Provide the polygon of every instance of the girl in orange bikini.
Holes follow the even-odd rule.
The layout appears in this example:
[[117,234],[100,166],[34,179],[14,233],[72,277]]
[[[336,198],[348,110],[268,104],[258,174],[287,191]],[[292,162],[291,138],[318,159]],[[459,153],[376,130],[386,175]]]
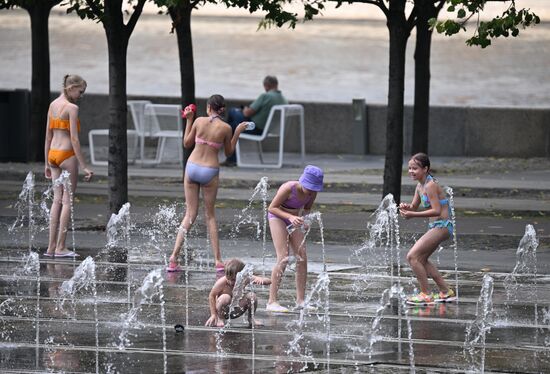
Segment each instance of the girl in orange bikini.
[[63,186],[55,186],[53,200],[50,215],[49,243],[45,256],[52,257],[77,257],[76,253],[68,250],[65,245],[68,222],[70,218],[71,195],[76,189],[79,164],[85,173],[84,181],[89,181],[93,175],[93,171],[87,167],[81,151],[78,134],[80,130],[80,123],[78,117],[78,107],[75,103],[81,98],[87,87],[86,81],[77,75],[65,75],[63,82],[63,92],[50,104],[47,122],[45,144],[45,176],[53,181],[60,177],[63,170],[70,172],[71,192],[65,191]]

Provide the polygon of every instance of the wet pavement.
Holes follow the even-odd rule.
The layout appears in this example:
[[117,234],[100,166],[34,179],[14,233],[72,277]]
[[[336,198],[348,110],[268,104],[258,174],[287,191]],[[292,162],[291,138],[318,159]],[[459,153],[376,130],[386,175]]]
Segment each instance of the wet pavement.
[[[131,185],[130,225],[117,232],[115,245],[107,245],[106,221],[107,217],[106,184],[100,180],[104,170],[97,168],[99,182],[79,185],[74,212],[74,233],[69,233],[68,244],[80,253],[78,260],[42,257],[47,241],[44,219],[36,212],[31,241],[27,224],[12,231],[8,230],[18,215],[14,205],[28,169],[41,172],[41,165],[0,164],[4,177],[0,184],[0,337],[1,372],[171,373],[182,372],[213,373],[361,372],[384,373],[511,372],[540,373],[550,372],[550,260],[548,200],[537,196],[548,191],[549,172],[541,170],[485,175],[475,171],[462,175],[441,175],[461,187],[470,188],[474,197],[456,197],[458,238],[457,252],[449,241],[431,257],[452,286],[458,285],[459,302],[403,308],[399,294],[383,297],[400,286],[405,294],[413,293],[416,282],[405,260],[406,251],[425,229],[425,222],[399,220],[400,244],[366,246],[379,193],[359,191],[366,185],[375,186],[381,183],[380,162],[378,158],[356,159],[349,155],[338,159],[309,156],[308,162],[324,165],[330,187],[320,195],[316,208],[323,213],[323,234],[314,224],[308,237],[308,289],[317,311],[271,314],[265,311],[268,288],[254,288],[260,303],[255,317],[265,325],[252,329],[239,317],[223,330],[203,327],[208,315],[207,294],[216,279],[202,215],[190,234],[188,266],[180,273],[165,273],[164,268],[183,210],[178,167],[147,169],[132,166],[130,172],[136,182]],[[261,201],[255,199],[247,213],[253,223],[238,225],[259,176],[268,175],[274,185],[300,173],[298,165],[272,171],[235,169],[223,169],[224,187],[220,190],[217,210],[223,258],[237,257],[254,266],[256,274],[269,274],[275,259],[269,233],[263,243]],[[539,242],[535,264],[528,262],[528,271],[517,273],[516,251],[528,224],[534,225]],[[293,269],[287,269],[280,289],[281,304],[294,306]],[[473,345],[465,345],[467,331],[482,331]],[[479,298],[486,288],[486,275],[492,277],[492,297]],[[37,174],[36,203],[46,185]],[[464,160],[433,160],[442,167]],[[481,197],[497,188],[504,192],[499,196]],[[175,332],[176,323],[186,326],[183,332]],[[40,256],[29,255],[29,247]],[[273,186],[267,196],[273,196]]]

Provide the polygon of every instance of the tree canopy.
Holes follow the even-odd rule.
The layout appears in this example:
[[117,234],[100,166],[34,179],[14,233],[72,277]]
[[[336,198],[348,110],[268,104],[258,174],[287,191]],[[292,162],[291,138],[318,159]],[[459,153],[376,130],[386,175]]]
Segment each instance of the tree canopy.
[[521,29],[540,23],[540,18],[529,9],[522,8],[518,10],[514,0],[501,0],[502,3],[507,3],[508,7],[499,15],[487,21],[480,20],[479,15],[483,12],[486,4],[492,0],[447,0],[447,11],[456,14],[456,20],[452,19],[448,19],[439,21],[433,18],[429,21],[431,26],[440,33],[450,36],[466,30],[467,23],[474,17],[476,24],[474,35],[465,41],[468,46],[478,46],[485,48],[490,45],[492,39],[500,37],[515,37],[519,35]]

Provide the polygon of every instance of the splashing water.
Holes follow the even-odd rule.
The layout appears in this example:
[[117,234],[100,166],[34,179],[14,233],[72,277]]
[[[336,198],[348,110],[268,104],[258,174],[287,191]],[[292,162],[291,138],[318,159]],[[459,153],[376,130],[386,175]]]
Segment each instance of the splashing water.
[[[245,298],[249,289],[252,293],[254,290],[254,286],[252,282],[253,276],[253,264],[246,264],[244,268],[237,274],[234,287],[233,287],[231,303],[228,308],[230,316],[232,310],[239,305],[239,303],[244,296]],[[231,318],[229,318],[222,328],[216,333],[216,343],[217,355],[224,358],[226,354],[222,346],[223,338],[226,332],[230,327],[231,323]],[[251,317],[252,339],[252,350],[255,351],[255,337],[254,330],[255,326],[254,321],[254,306],[252,302],[250,306],[252,315]]]
[[9,298],[0,303],[0,337],[2,341],[6,342],[10,340],[11,336],[15,331],[15,325],[5,320],[3,316],[11,314],[15,310],[16,306],[16,300],[12,298]]
[[[466,327],[466,335],[464,345],[464,355],[470,366],[470,370],[484,374],[485,362],[485,345],[486,335],[490,332],[493,322],[493,305],[492,301],[493,291],[493,278],[486,273],[483,278],[481,292],[476,307],[476,318]],[[479,349],[479,355],[476,354],[476,349]]]
[[[384,290],[380,299],[379,306],[376,311],[375,316],[371,325],[370,335],[368,341],[368,347],[367,351],[369,355],[369,360],[372,360],[373,347],[375,343],[383,339],[384,337],[380,335],[381,329],[381,323],[385,310],[392,305],[392,300],[397,299],[399,313],[404,313],[406,319],[407,331],[408,335],[410,372],[415,372],[414,351],[412,336],[412,327],[408,309],[406,305],[407,298],[402,287],[395,283],[391,288]],[[401,339],[400,328],[398,334],[399,339]],[[401,319],[399,319],[398,326],[401,324]]]
[[99,324],[97,304],[96,265],[92,257],[88,256],[75,270],[72,278],[63,282],[59,288],[58,293],[58,298],[56,301],[57,309],[61,310],[63,313],[67,314],[64,309],[65,300],[70,299],[72,308],[72,318],[76,320],[76,295],[85,291],[92,291],[95,328],[95,339],[96,373],[99,373]]
[[23,184],[22,188],[15,206],[18,212],[17,217],[13,224],[8,229],[9,232],[14,232],[18,228],[23,227],[26,218],[28,225],[28,247],[29,251],[32,250],[35,234],[35,224],[33,212],[34,204],[34,197],[35,181],[34,174],[31,170],[27,175]]
[[135,291],[131,308],[127,313],[121,314],[122,324],[122,329],[118,337],[118,344],[114,344],[119,350],[123,350],[132,345],[129,335],[130,329],[139,329],[144,325],[137,319],[143,305],[153,302],[153,298],[158,297],[160,302],[160,315],[162,327],[163,344],[164,374],[167,370],[166,333],[165,303],[164,298],[162,270],[156,269],[147,274],[143,281],[141,286]]
[[[246,224],[255,227],[255,236],[258,241],[262,236],[262,266],[263,276],[265,276],[265,267],[267,231],[267,205],[269,185],[267,176],[263,176],[255,187],[246,207],[242,209],[240,213],[235,217],[236,223],[233,224],[230,235],[231,238],[236,238],[240,231],[241,226]],[[253,211],[253,203],[258,194],[262,201],[261,222],[257,215],[252,213]]]
[[253,208],[252,206],[257,195],[260,194],[263,203],[264,211],[261,213],[265,213],[267,203],[267,199],[268,195],[267,192],[269,188],[268,178],[264,176],[260,180],[254,189],[253,193],[249,199],[247,206],[242,209],[240,213],[236,217],[236,222],[233,226],[230,235],[234,239],[239,232],[240,234],[240,227],[245,224],[253,224],[256,228],[256,240],[260,237],[262,230],[258,216],[255,214],[253,214]]
[[71,317],[75,318],[75,296],[82,291],[87,291],[94,287],[96,279],[95,272],[95,263],[92,257],[87,257],[75,270],[73,275],[70,279],[63,282],[58,290],[58,299],[56,300],[57,308],[67,315],[67,313],[64,308],[66,300],[70,300],[73,312]]
[[189,256],[190,246],[188,238],[188,231],[183,228],[181,225],[178,229],[183,231],[183,241],[184,263],[184,269],[185,291],[185,326],[187,327],[189,324]]
[[[107,224],[106,229],[107,242],[106,249],[109,250],[119,249],[123,253],[128,254],[130,243],[130,232],[131,226],[130,213],[131,203],[126,203],[120,208],[118,213],[113,213],[110,218]],[[131,281],[128,277],[127,282],[127,294],[128,306],[130,305],[131,297]],[[127,274],[130,274],[130,261],[128,261],[128,265]]]
[[537,262],[536,253],[539,243],[534,227],[530,224],[526,226],[524,235],[520,241],[516,253],[516,264],[512,272],[505,277],[504,284],[506,292],[506,307],[508,312],[511,301],[518,301],[518,296],[520,293],[520,284],[518,278],[526,279],[531,276],[532,280],[526,294],[522,292],[522,298],[535,301],[535,308],[534,324],[538,325],[538,307],[536,303],[538,299],[537,290]]
[[[52,186],[54,188],[59,187],[63,187],[63,194],[69,194],[70,212],[71,231],[72,247],[72,251],[75,251],[76,244],[75,239],[74,213],[74,198],[72,190],[72,184],[70,180],[70,173],[64,169],[61,174],[57,179],[53,181]],[[73,261],[77,260],[73,256]]]
[[384,251],[384,265],[390,266],[390,274],[393,283],[394,269],[394,258],[396,259],[397,267],[397,275],[400,276],[400,245],[398,215],[398,208],[395,202],[392,194],[387,194],[383,199],[373,214],[374,216],[374,222],[369,222],[367,226],[367,237],[363,245],[354,251],[354,255],[367,271],[373,258],[379,258],[379,248],[382,247]]
[[20,270],[19,275],[32,275],[36,276],[36,294],[35,315],[35,319],[34,323],[35,327],[35,334],[36,354],[37,360],[39,356],[40,332],[39,316],[40,318],[40,289],[41,285],[40,268],[39,255],[34,252],[29,252],[29,254],[24,256],[23,259],[25,263],[22,269]]
[[[316,211],[303,216],[303,224],[299,226],[289,225],[287,226],[287,230],[290,236],[294,231],[299,230],[304,234],[304,236],[299,246],[303,246],[311,230],[313,222],[317,222],[319,227],[320,233],[321,242],[322,250],[322,255],[323,271],[326,272],[327,271],[326,264],[326,256],[324,236],[324,229],[321,212]],[[289,265],[296,265],[296,260],[292,255],[289,260]]]
[[49,185],[42,193],[39,205],[39,212],[38,216],[45,222],[44,227],[47,228],[50,222],[50,210],[47,205],[50,204],[53,197],[53,185]]
[[164,265],[168,266],[168,260],[165,252],[161,246],[164,243],[174,241],[178,223],[177,220],[176,203],[169,205],[160,205],[158,210],[152,219],[152,227],[146,229],[146,233],[150,240],[151,245],[156,249],[156,255],[161,255]]
[[108,222],[106,227],[107,241],[107,247],[111,248],[115,247],[124,241],[123,245],[127,248],[128,247],[130,231],[130,203],[125,203],[120,209],[117,214],[113,213],[110,218]]
[[[367,238],[361,247],[354,251],[353,255],[357,258],[365,269],[366,273],[365,277],[357,277],[353,285],[353,289],[361,289],[364,285],[370,274],[374,273],[372,267],[378,264],[372,260],[383,257],[383,266],[389,267],[391,288],[383,293],[377,313],[373,323],[371,336],[368,350],[370,355],[372,351],[372,346],[376,338],[378,325],[382,316],[383,311],[389,304],[389,298],[401,295],[401,266],[399,218],[398,206],[395,202],[392,194],[387,194],[383,199],[373,214],[374,218],[374,222],[369,222],[367,226]],[[401,339],[402,333],[402,329],[401,318],[403,314],[403,303],[399,302],[398,309],[399,322],[397,326],[398,330],[398,338]],[[397,281],[397,285],[393,285],[395,273],[393,268],[396,268]],[[381,248],[383,251],[383,256],[379,255]]]
[[330,313],[329,291],[330,279],[327,272],[323,272],[319,274],[316,282],[312,287],[311,291],[307,294],[303,305],[300,309],[300,315],[298,319],[287,324],[287,330],[293,334],[293,339],[289,342],[289,346],[285,353],[292,356],[298,357],[303,361],[304,365],[300,370],[305,370],[308,366],[308,362],[312,362],[316,369],[318,364],[309,345],[311,341],[306,336],[304,331],[308,323],[308,318],[314,313],[318,321],[322,322],[325,330],[326,348],[326,358],[328,363],[330,360]]
[[[550,325],[550,307],[548,307],[542,309],[542,324],[547,326]],[[544,343],[546,347],[550,347],[550,335],[548,334],[546,334],[544,341]]]
[[452,243],[454,260],[455,282],[455,294],[458,300],[459,294],[458,269],[458,249],[457,232],[456,219],[455,208],[453,188],[447,186],[443,188],[445,192],[449,197],[450,220],[451,220],[453,227],[453,234],[452,238],[453,244]]

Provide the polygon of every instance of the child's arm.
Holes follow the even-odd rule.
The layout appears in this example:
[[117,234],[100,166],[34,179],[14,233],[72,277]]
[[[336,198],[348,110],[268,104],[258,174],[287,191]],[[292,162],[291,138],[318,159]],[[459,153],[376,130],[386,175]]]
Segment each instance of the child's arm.
[[421,211],[417,211],[407,212],[409,216],[404,218],[415,217],[420,217],[424,218],[433,217],[440,217],[442,209],[439,200],[438,187],[435,182],[428,182],[424,190],[430,201],[431,208]]
[[418,208],[420,204],[420,194],[418,185],[415,189],[415,191],[412,202],[409,204],[405,203],[401,203],[399,206],[400,211],[416,211]]
[[269,278],[260,277],[256,276],[252,276],[251,284],[266,285],[270,285],[271,283],[271,279]]
[[217,280],[209,294],[208,302],[209,306],[210,314],[210,318],[206,321],[205,326],[216,326],[217,322],[217,311],[216,304],[217,298],[221,293],[223,291],[223,287],[226,282],[226,278],[225,276]]
[[186,122],[185,126],[185,130],[183,138],[183,145],[186,149],[192,147],[195,143],[196,128],[195,113],[192,111],[187,111],[185,117]]
[[282,219],[288,219],[294,224],[297,219],[300,221],[295,223],[300,226],[303,222],[303,219],[293,214],[281,209],[281,205],[287,200],[291,193],[292,182],[286,182],[279,188],[275,196],[268,207],[268,211]]

